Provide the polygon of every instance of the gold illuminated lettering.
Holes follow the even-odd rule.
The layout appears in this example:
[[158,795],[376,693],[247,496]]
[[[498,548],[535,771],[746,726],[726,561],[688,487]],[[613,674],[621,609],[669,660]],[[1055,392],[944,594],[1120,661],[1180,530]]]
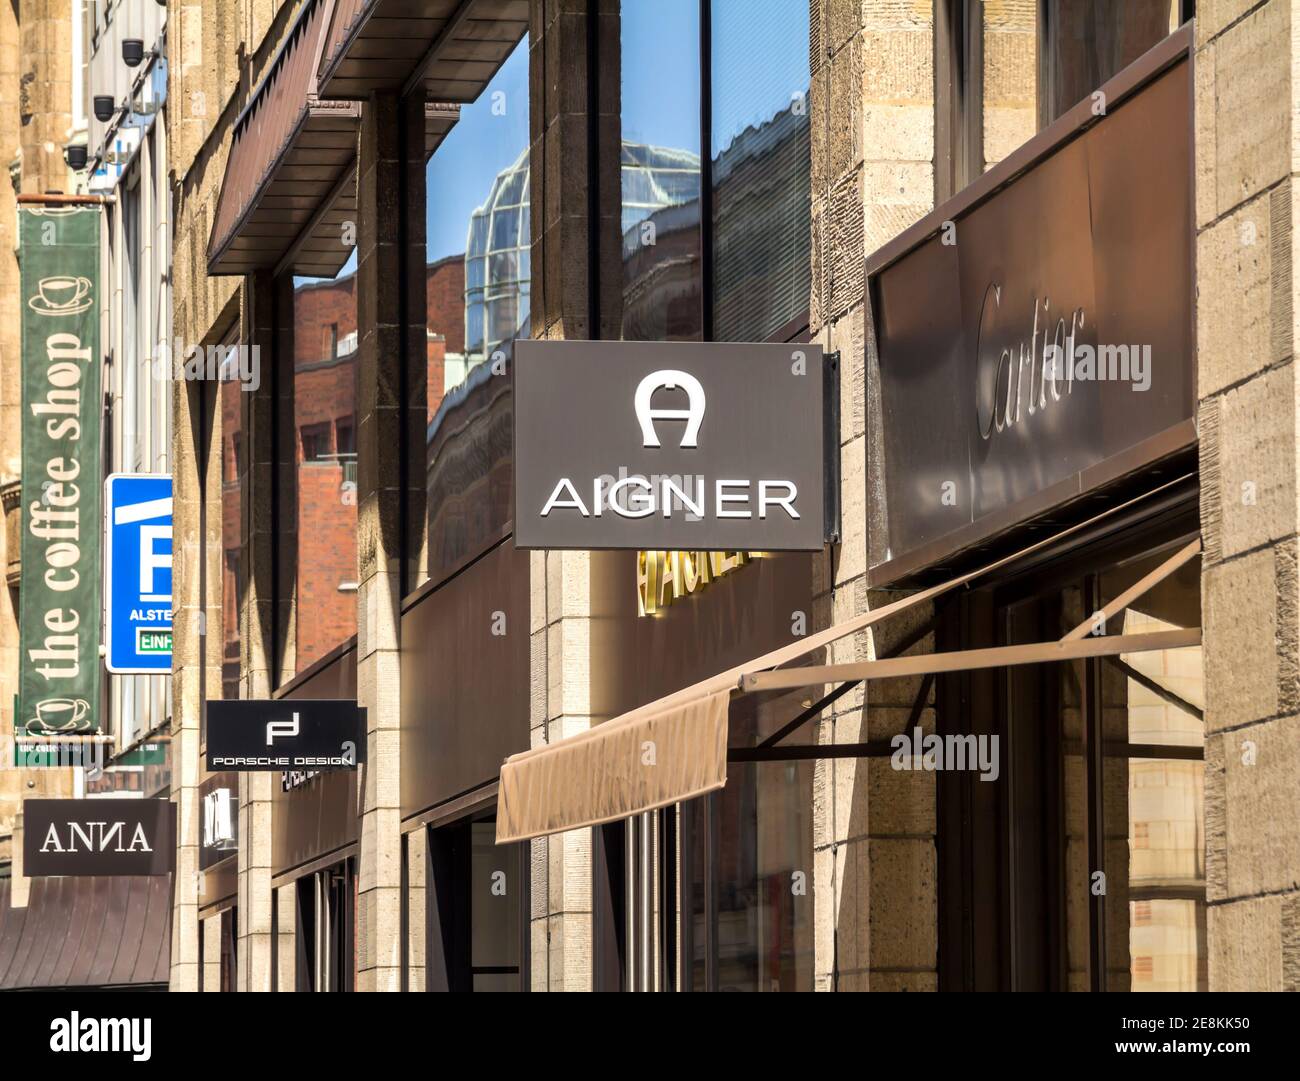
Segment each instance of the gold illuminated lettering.
[[761,552],[739,551],[640,551],[637,558],[637,586],[639,614],[643,616],[655,614],[675,601],[701,591],[708,585],[733,572],[752,560],[761,556]]

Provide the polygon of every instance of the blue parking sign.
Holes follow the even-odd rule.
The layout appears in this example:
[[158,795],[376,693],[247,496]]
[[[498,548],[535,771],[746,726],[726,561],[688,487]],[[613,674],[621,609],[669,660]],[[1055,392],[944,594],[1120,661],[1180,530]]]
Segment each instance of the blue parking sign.
[[107,670],[115,675],[170,672],[172,649],[172,553],[173,505],[171,476],[155,474],[112,474],[106,479],[105,604],[105,645]]

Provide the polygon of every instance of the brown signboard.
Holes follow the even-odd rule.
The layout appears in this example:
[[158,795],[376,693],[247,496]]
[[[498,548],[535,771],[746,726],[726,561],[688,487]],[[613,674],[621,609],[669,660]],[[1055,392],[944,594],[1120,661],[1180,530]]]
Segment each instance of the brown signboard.
[[401,691],[402,817],[406,819],[495,780],[504,757],[529,747],[529,556],[506,540],[439,583],[431,583],[403,613],[401,627]]
[[175,868],[176,805],[164,799],[97,798],[93,799],[29,799],[24,802],[23,873],[30,877],[65,876],[130,876],[167,874]]
[[869,455],[872,491],[878,494],[869,527],[869,559],[875,583],[894,581],[953,556],[1194,442],[1194,354],[1191,78],[1185,35],[1176,35],[1103,87],[1104,114],[1092,100],[1081,104],[964,192],[867,260],[877,349],[867,364],[879,434]]
[[[791,642],[814,627],[814,557],[799,553],[761,554],[702,590],[661,606],[651,615],[643,615],[640,583],[645,571],[635,552],[593,552],[590,561],[589,593],[593,623],[590,650],[590,700],[593,715],[604,718],[616,716]],[[733,727],[744,728],[743,718],[754,696],[743,696],[732,703]],[[746,736],[738,732],[733,743],[744,744]],[[775,712],[786,720],[794,714]]]
[[[272,789],[272,873],[280,876],[347,847],[358,840],[357,794],[358,780],[356,771],[303,769],[280,772]],[[328,699],[356,701],[357,655],[354,641],[321,659],[282,689],[276,697],[286,701]]]

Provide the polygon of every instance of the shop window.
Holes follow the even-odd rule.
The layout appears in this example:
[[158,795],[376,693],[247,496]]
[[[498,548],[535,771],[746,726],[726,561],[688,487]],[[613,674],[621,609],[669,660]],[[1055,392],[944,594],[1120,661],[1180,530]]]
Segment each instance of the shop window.
[[[790,340],[806,325],[810,285],[809,7],[777,0],[741,4],[733,0],[673,0],[657,5],[626,3],[620,10],[621,161],[623,290],[622,333],[628,340]],[[681,46],[665,52],[647,44],[667,39]],[[703,154],[700,133],[707,131],[709,145]],[[708,212],[700,212],[706,190]]]
[[240,659],[239,612],[239,600],[242,595],[242,577],[239,562],[240,551],[236,548],[224,551],[222,594],[223,644],[221,698],[228,699],[239,699]]
[[1088,98],[1096,88],[1146,52],[1192,15],[1191,6],[1178,0],[1047,0],[1039,5],[1041,53],[1038,64],[1037,127],[1045,127],[1075,104]]
[[[220,432],[221,523],[220,532],[222,553],[220,590],[222,619],[220,629],[222,657],[220,688],[207,687],[206,693],[214,698],[239,699],[240,661],[240,610],[243,594],[242,559],[243,537],[243,518],[242,487],[245,478],[242,409],[244,398],[239,379],[221,378],[216,384],[205,382],[197,384],[204,395],[215,394],[213,406]],[[238,323],[221,342],[224,349],[232,350],[238,347]]]
[[327,423],[322,423],[304,426],[301,430],[301,457],[304,462],[326,461],[333,457],[331,446],[331,426]]
[[734,0],[711,0],[709,17],[712,256],[712,337],[718,340],[787,340],[805,325],[811,285],[810,234],[811,161],[809,113],[809,5],[778,0],[739,3]]
[[[614,992],[629,989],[628,918],[628,822],[618,821],[593,828],[593,990],[600,992]],[[679,813],[676,807],[666,812],[675,815]]]
[[533,286],[529,151],[528,36],[522,38],[475,102],[461,106],[459,119],[426,164],[427,421],[425,440],[428,552],[420,561],[420,581],[438,578],[499,539],[512,514],[512,413],[508,369],[515,339],[530,335],[531,293]]
[[355,429],[352,417],[338,419],[335,424],[335,436],[337,452],[340,457],[356,455]]
[[935,202],[941,203],[974,180],[984,171],[982,99],[983,83],[983,0],[934,0],[935,80]]
[[[813,990],[813,763],[805,759],[778,762],[730,763],[725,789],[691,801],[596,828],[593,833],[594,984],[597,990],[776,991]],[[751,701],[733,702],[729,742],[734,746],[754,746],[790,715],[789,695],[758,705]],[[790,745],[807,744],[816,734],[808,727],[788,737]]]
[[959,190],[1081,101],[1194,15],[1194,3],[1188,0],[935,0],[936,126],[936,197],[939,202]]
[[426,917],[426,980],[429,991],[519,991],[527,989],[527,844],[495,845],[495,815],[490,813],[429,830]]
[[[704,336],[701,215],[701,143],[700,0],[667,0],[659,4],[629,3],[621,4],[620,27],[622,242],[623,278],[622,332],[626,340],[697,340]],[[674,43],[672,49],[660,47],[666,41]]]
[[325,869],[300,877],[296,883],[295,953],[296,991],[348,992],[354,990],[356,879],[355,859],[350,858]]
[[[1206,984],[1206,909],[1203,680],[1201,646],[940,676],[935,697],[940,731],[1000,739],[1001,775],[992,785],[958,772],[939,773],[940,919],[940,979],[942,988],[1204,991]],[[1167,560],[1187,538],[1142,549],[1141,539],[1129,543],[1135,554],[1077,558],[1070,566],[978,590],[951,602],[940,623],[940,650],[1058,640]],[[1107,636],[1200,627],[1200,559],[1184,564],[1104,625]]]
[[343,343],[355,341],[357,326],[355,255],[333,279],[294,277],[291,326],[292,346],[293,411],[299,446],[295,474],[296,512],[293,533],[296,539],[293,672],[301,672],[352,636],[356,630],[356,592],[339,586],[357,581],[355,435],[352,426],[358,403],[358,357],[355,348],[343,349]]
[[[620,166],[622,287],[621,334],[625,340],[793,341],[806,333],[811,285],[809,7],[783,0],[669,0],[655,5],[631,2],[619,5],[620,138],[617,149]],[[811,766],[735,765],[724,792],[594,830],[595,982],[600,989],[812,989],[811,882],[793,880],[811,867]],[[733,717],[733,732],[744,738],[744,720]]]
[[219,989],[223,992],[235,992],[237,988],[237,909],[233,906],[224,910],[216,917],[220,922]]
[[682,834],[684,948],[683,965],[684,990],[756,991],[813,991],[812,796],[813,765],[809,762],[732,764],[726,788],[699,803]]

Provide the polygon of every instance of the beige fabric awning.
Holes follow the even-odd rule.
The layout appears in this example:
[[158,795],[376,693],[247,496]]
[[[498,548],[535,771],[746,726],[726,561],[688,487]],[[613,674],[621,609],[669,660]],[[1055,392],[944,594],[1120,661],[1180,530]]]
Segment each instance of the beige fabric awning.
[[[779,667],[914,605],[929,600],[1005,562],[1004,560],[878,608],[764,655],[566,739],[511,756],[501,767],[497,812],[497,844],[501,844],[616,820],[698,796],[726,786],[727,704],[746,673]],[[642,762],[645,742],[653,742],[654,762]]]
[[[502,769],[498,790],[497,825],[498,843],[616,820],[706,794],[725,785],[730,688],[724,688],[677,705],[658,703],[646,711],[625,715],[616,723],[600,724],[563,742],[513,756]],[[562,745],[563,753],[550,753]]]
[[[622,819],[703,795],[726,785],[728,710],[731,693],[813,685],[851,679],[889,678],[901,664],[916,670],[952,671],[967,667],[1027,663],[1194,645],[1200,641],[1200,630],[1081,639],[1076,628],[1060,642],[854,664],[772,671],[918,604],[922,604],[1129,509],[1157,493],[1149,493],[1054,534],[999,560],[882,606],[773,651],[568,738],[511,756],[502,766],[498,789],[497,844],[503,844]],[[1200,542],[1194,540],[1106,608],[1109,616],[1200,552]]]

